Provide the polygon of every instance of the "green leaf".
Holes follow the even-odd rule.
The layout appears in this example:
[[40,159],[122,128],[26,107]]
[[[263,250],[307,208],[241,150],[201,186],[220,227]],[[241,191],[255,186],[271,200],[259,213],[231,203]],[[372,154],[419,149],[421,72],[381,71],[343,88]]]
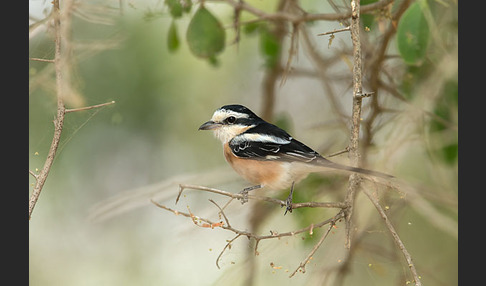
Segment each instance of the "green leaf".
[[[458,154],[458,149],[457,132],[453,130],[442,121],[432,118],[430,125],[430,131],[443,138],[442,142],[447,142],[446,144],[442,145],[437,149],[433,151],[449,165],[455,164],[457,162]],[[458,80],[449,80],[442,86],[441,99],[437,101],[436,107],[434,109],[434,113],[438,118],[442,118],[446,122],[454,123],[457,119],[458,97]]]
[[399,52],[404,61],[408,64],[420,64],[424,58],[426,53],[429,39],[429,28],[422,9],[426,6],[426,2],[414,2],[407,10],[402,17],[398,25],[397,32],[397,43]]
[[186,35],[188,45],[191,51],[195,56],[203,58],[212,58],[223,51],[225,47],[225,39],[226,37],[224,28],[221,24],[205,7],[201,5],[194,15],[189,24]]
[[257,30],[263,26],[263,24],[259,22],[251,22],[244,25],[243,32],[248,35],[255,34]]
[[[363,27],[366,27],[371,28],[374,23],[375,16],[372,14],[362,14],[360,17],[362,24],[363,22]],[[361,7],[362,6],[378,2],[378,0],[361,0],[360,3]]]
[[179,37],[178,36],[176,23],[173,19],[169,28],[167,39],[167,45],[169,52],[173,52],[177,51],[180,45]]
[[170,14],[171,14],[174,19],[182,17],[183,7],[180,1],[178,0],[166,0],[165,4],[166,3],[168,5]]
[[277,37],[266,28],[260,28],[260,50],[263,56],[265,61],[265,65],[268,67],[273,67],[277,65],[279,57],[280,49],[280,44]]

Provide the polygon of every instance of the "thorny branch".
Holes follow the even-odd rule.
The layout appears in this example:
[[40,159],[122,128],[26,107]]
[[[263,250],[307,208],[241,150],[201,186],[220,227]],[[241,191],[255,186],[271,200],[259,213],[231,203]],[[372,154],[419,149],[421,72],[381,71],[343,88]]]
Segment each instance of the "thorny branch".
[[[54,60],[33,58],[31,60],[54,63],[55,67],[56,84],[57,110],[56,118],[54,120],[54,133],[51,145],[49,149],[48,154],[43,167],[37,175],[29,169],[29,173],[35,178],[35,182],[33,190],[29,200],[29,221],[31,216],[50,171],[55,158],[60,141],[64,124],[65,114],[67,113],[88,110],[105,106],[115,103],[114,101],[86,107],[71,109],[66,109],[64,100],[71,90],[69,76],[64,77],[69,73],[65,72],[68,65],[68,56],[63,49],[63,37],[65,42],[66,40],[70,25],[70,13],[72,10],[72,1],[66,1],[61,20],[61,14],[59,0],[53,0],[52,18],[48,17],[54,21],[55,47],[55,53]],[[62,21],[63,26],[60,25]]]
[[[217,189],[201,186],[186,184],[179,184],[179,191],[178,195],[176,199],[176,203],[178,202],[182,193],[186,189],[199,190],[218,194],[229,197],[233,200],[234,199],[242,200],[246,197],[242,194],[236,193],[232,193]],[[306,202],[302,203],[292,203],[292,209],[296,209],[305,207],[316,208],[320,207],[331,208],[344,208],[347,206],[343,203],[337,202]],[[286,206],[286,201],[264,196],[257,196],[248,194],[246,198],[260,201],[264,201],[276,204],[282,207]]]
[[[263,20],[269,20],[274,21],[283,20],[293,24],[297,24],[305,22],[318,21],[339,21],[351,17],[352,11],[347,11],[339,13],[318,13],[314,14],[310,13],[303,13],[302,15],[298,15],[284,11],[280,11],[275,13],[268,13],[252,6],[248,4],[243,1],[229,0],[221,0],[227,3],[233,7],[239,9],[246,11],[258,17]],[[383,0],[370,4],[364,5],[361,10],[361,13],[366,13],[371,12],[384,7],[388,5],[394,1],[392,0]]]
[[[349,150],[349,155],[352,165],[358,167],[360,164],[359,141],[359,135],[361,118],[362,102],[362,61],[361,48],[360,27],[360,2],[355,0],[351,0],[351,22],[350,29],[353,46],[353,100],[352,123]],[[357,190],[360,189],[360,184],[361,180],[360,176],[356,174],[350,175],[348,189],[345,200],[349,207],[345,209],[346,217],[346,246],[349,250],[351,246],[351,222],[354,205],[354,201]],[[408,265],[414,278],[415,285],[421,285],[416,269],[408,252],[377,200],[367,190],[363,190],[375,206],[384,220],[387,227],[392,235],[394,240],[406,258]]]
[[[335,221],[331,221],[327,230],[322,236],[321,238],[304,260],[300,263],[299,267],[289,276],[289,278],[293,277],[298,271],[300,271],[305,274],[305,268],[307,264],[310,260],[311,258],[323,242],[330,232],[331,230],[335,225]],[[338,215],[342,214],[341,211]]]
[[[236,235],[233,239],[229,240],[217,258],[216,263],[217,267],[220,269],[219,262],[224,252],[230,247],[232,242],[242,236],[255,240],[255,247],[254,251],[255,255],[259,255],[258,246],[261,240],[272,239],[293,236],[302,233],[312,231],[325,225],[330,224],[330,228],[316,245],[309,255],[300,264],[298,268],[294,271],[290,277],[294,276],[299,269],[305,272],[305,266],[311,257],[317,250],[322,243],[332,227],[341,219],[345,216],[342,210],[341,210],[333,217],[294,231],[279,233],[274,231],[270,231],[270,235],[258,235],[248,231],[239,229],[232,227],[226,215],[224,214],[224,210],[218,204],[211,200],[210,201],[219,209],[220,215],[224,218],[225,222],[221,220],[217,222],[194,215],[188,207],[188,213],[175,210],[152,200],[150,201],[158,207],[174,213],[176,215],[181,215],[185,217],[191,218],[194,223],[195,224],[200,227],[209,228],[213,229],[217,227],[233,232]],[[219,194],[226,194],[226,192],[214,189],[207,188],[198,186],[195,190],[199,190],[208,191]],[[263,197],[259,198],[263,200],[272,202],[274,200],[266,200],[272,198]],[[254,198],[258,198],[258,196],[251,196]]]
[[409,267],[414,279],[415,285],[420,286],[421,284],[420,278],[410,255],[390,221],[387,216],[384,210],[379,203],[377,199],[372,195],[368,189],[364,188],[363,189],[364,192],[373,204],[384,221],[386,226],[390,232],[395,242],[399,248],[402,252],[407,262],[408,267]]
[[36,177],[36,182],[29,201],[29,220],[40,194],[48,175],[55,157],[59,144],[63,126],[65,113],[65,109],[63,97],[63,93],[61,57],[61,28],[60,11],[59,0],[54,0],[53,4],[55,39],[55,58],[54,60],[56,76],[57,100],[57,115],[54,121],[54,136],[44,166],[40,172]]
[[[353,94],[352,117],[352,122],[349,146],[348,145],[350,162],[352,166],[359,167],[360,163],[359,142],[360,124],[361,120],[362,98],[360,95],[362,94],[362,66],[361,51],[359,15],[360,13],[360,3],[353,0],[351,2],[352,12],[350,29],[353,46]],[[346,212],[346,240],[345,245],[349,250],[351,246],[351,223],[354,205],[354,200],[356,192],[359,188],[361,177],[354,173],[349,178],[348,188],[345,201],[348,205]]]

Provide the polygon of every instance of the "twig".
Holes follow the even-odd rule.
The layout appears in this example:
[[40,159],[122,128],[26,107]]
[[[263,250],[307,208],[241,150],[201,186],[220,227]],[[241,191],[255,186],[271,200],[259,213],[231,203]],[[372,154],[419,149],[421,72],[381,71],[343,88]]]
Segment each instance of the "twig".
[[77,108],[71,109],[66,109],[65,113],[75,112],[88,110],[105,106],[110,105],[115,103],[115,101],[110,101],[112,102],[101,103],[103,104],[94,105],[86,107]]
[[[190,218],[196,225],[201,227],[213,229],[217,227],[230,231],[236,234],[236,237],[232,239],[229,243],[227,243],[223,250],[218,257],[216,263],[219,268],[219,260],[222,255],[232,242],[243,235],[249,239],[255,239],[256,242],[255,247],[255,254],[258,254],[257,248],[261,240],[278,238],[292,236],[322,227],[327,224],[331,223],[335,224],[335,222],[343,218],[345,213],[341,210],[333,217],[329,219],[324,220],[318,223],[313,223],[306,227],[293,231],[286,232],[282,233],[278,233],[274,231],[270,231],[270,235],[258,235],[248,231],[244,230],[237,229],[231,226],[227,220],[226,225],[222,222],[214,222],[208,219],[195,216],[189,209],[189,213],[178,211],[158,203],[153,200],[150,201],[156,206],[171,212],[176,215],[181,215],[185,217]],[[201,225],[198,222],[200,221],[205,223]],[[216,203],[215,205],[221,210],[221,209]],[[227,219],[225,215],[223,216]]]
[[384,221],[386,226],[390,232],[394,240],[394,241],[402,252],[408,264],[408,266],[411,272],[416,286],[421,286],[421,282],[411,256],[391,223],[383,209],[376,198],[365,188],[363,188],[364,193],[365,193],[373,204]]
[[[176,199],[177,204],[183,191],[186,189],[198,190],[208,192],[214,193],[232,198],[233,199],[243,199],[244,195],[237,193],[232,193],[217,189],[202,186],[186,184],[179,184],[179,191],[178,195]],[[313,208],[345,208],[348,206],[342,202],[305,202],[303,203],[293,203],[292,206],[293,209],[308,207]],[[247,198],[256,200],[260,201],[264,201],[279,205],[280,207],[286,206],[286,201],[264,196],[247,195]],[[225,205],[223,209],[227,206]]]
[[220,211],[220,213],[224,218],[228,227],[232,227],[231,226],[229,222],[229,220],[226,216],[223,210],[214,200],[210,199],[208,200],[215,205]]
[[43,62],[53,63],[56,61],[51,59],[33,58],[29,58],[29,60]]
[[[303,13],[302,15],[298,15],[285,11],[281,11],[274,13],[268,13],[264,11],[254,7],[242,1],[230,0],[221,0],[234,7],[243,10],[260,18],[260,19],[274,21],[282,20],[287,21],[291,23],[298,23],[316,21],[338,21],[352,17],[352,11],[347,11],[339,13],[318,13],[314,14],[310,13]],[[394,1],[392,0],[382,0],[377,2],[363,6],[360,13],[366,13],[374,11],[385,7]]]
[[340,151],[330,154],[326,156],[327,158],[332,157],[345,153],[349,152],[349,146],[346,147],[346,148]]
[[330,31],[323,33],[317,34],[317,36],[322,36],[331,34],[332,35],[336,33],[347,31],[351,30],[350,29],[350,26],[347,27],[339,29],[336,29],[332,31]]
[[31,174],[37,181],[38,175],[36,174],[31,170],[29,170],[29,174]]
[[[324,241],[326,237],[327,237],[331,230],[335,225],[337,220],[341,219],[343,216],[343,212],[341,211],[336,215],[330,223],[329,227],[325,233],[323,234],[321,238],[311,251],[307,256],[300,264],[297,268],[288,278],[292,278],[298,271],[300,271],[305,274],[305,268],[309,261]],[[313,229],[313,225],[311,225],[311,230]]]
[[220,269],[219,262],[220,259],[223,254],[226,250],[226,249],[230,247],[232,242],[233,242],[243,234],[237,234],[234,238],[227,242],[227,243],[223,249],[218,256],[216,260],[216,265],[218,269]]
[[299,24],[293,24],[293,27],[291,37],[289,52],[288,51],[288,56],[286,64],[282,73],[280,85],[281,88],[285,83],[290,72],[291,72],[293,59],[298,53],[298,42],[299,28],[300,30]]

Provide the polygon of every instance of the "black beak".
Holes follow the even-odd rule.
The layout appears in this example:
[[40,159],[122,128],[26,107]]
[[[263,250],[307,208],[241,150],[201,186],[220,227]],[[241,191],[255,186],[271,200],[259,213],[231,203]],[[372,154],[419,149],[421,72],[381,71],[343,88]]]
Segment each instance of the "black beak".
[[221,124],[222,123],[217,123],[213,121],[208,121],[206,122],[200,126],[198,130],[211,130],[216,128],[220,126]]

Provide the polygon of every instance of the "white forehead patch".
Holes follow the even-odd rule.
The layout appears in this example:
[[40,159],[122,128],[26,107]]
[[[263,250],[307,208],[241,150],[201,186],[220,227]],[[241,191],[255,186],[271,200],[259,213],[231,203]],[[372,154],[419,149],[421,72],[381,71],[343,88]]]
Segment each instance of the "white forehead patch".
[[222,122],[222,121],[230,116],[233,116],[237,118],[248,118],[249,116],[248,114],[235,112],[235,111],[223,109],[219,109],[214,112],[214,113],[211,120],[215,122]]

